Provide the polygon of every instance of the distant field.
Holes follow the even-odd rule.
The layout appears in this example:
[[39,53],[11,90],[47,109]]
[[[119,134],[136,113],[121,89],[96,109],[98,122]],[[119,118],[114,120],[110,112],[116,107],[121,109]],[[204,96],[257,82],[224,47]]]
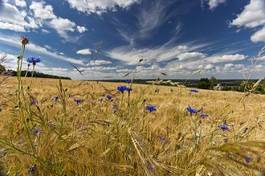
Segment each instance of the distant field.
[[[24,79],[24,97],[22,101],[22,112],[17,109],[15,90],[17,85],[15,78],[9,78],[0,83],[0,115],[1,137],[3,172],[13,175],[26,175],[30,172],[37,175],[181,175],[186,176],[223,175],[235,175],[242,174],[255,175],[254,170],[262,171],[264,164],[264,152],[259,153],[260,149],[245,147],[241,148],[237,146],[237,142],[255,141],[264,140],[265,133],[264,129],[265,96],[252,94],[244,98],[245,93],[201,90],[197,93],[191,93],[190,88],[180,87],[171,87],[151,85],[132,85],[132,91],[129,97],[127,92],[121,93],[115,89],[120,85],[129,85],[125,83],[116,83],[63,80],[60,92],[59,80],[43,79]],[[204,108],[199,112],[192,115],[186,110],[189,105],[198,110]],[[153,112],[148,112],[145,107],[150,104],[156,106],[157,110]],[[227,130],[219,127],[225,123],[227,124]],[[201,117],[202,113],[206,114],[206,117]],[[0,76],[0,82],[5,78]],[[111,95],[111,100],[105,97]],[[230,144],[221,148],[225,144]]]

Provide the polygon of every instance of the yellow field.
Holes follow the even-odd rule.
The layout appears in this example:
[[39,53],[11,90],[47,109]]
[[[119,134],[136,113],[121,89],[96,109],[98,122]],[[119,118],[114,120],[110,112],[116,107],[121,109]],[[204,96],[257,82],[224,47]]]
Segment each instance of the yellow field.
[[[39,79],[31,79],[23,80],[23,90],[20,106],[16,95],[17,85],[17,79],[0,77],[0,120],[1,134],[0,142],[1,148],[0,153],[4,175],[65,175],[70,176],[78,175],[82,176],[91,175],[107,176],[128,175],[175,175],[186,176],[261,175],[265,170],[265,162],[264,158],[265,144],[257,141],[264,141],[265,134],[264,125],[265,96],[252,94],[246,97],[245,93],[201,90],[197,93],[191,93],[190,89],[182,87],[171,87],[152,85],[132,85],[133,90],[129,97],[127,92],[121,93],[115,89],[120,85],[129,85],[125,83],[109,83],[81,81],[62,81],[62,88],[59,84],[59,80]],[[192,115],[186,111],[189,105],[197,109],[203,108],[203,112],[209,116],[205,118],[200,117],[201,112]],[[148,112],[145,107],[150,104],[156,106],[157,110],[153,112]],[[228,130],[219,127],[226,122]],[[106,95],[112,95],[112,100],[107,100]],[[160,89],[159,94],[154,91]],[[80,99],[80,104],[76,102]]]

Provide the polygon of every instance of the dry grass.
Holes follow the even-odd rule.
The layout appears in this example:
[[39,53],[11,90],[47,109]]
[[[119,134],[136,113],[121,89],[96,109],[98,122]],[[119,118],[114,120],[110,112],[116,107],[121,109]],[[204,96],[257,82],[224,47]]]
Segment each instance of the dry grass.
[[[265,96],[251,94],[243,102],[239,102],[245,94],[234,92],[228,92],[200,90],[198,94],[191,94],[188,88],[145,85],[133,85],[131,94],[117,92],[116,87],[126,83],[108,83],[80,81],[62,81],[61,86],[58,80],[40,79],[24,79],[20,106],[18,106],[16,93],[17,87],[17,80],[9,77],[0,84],[0,105],[1,151],[0,155],[3,168],[3,175],[78,175],[82,176],[93,175],[173,175],[190,176],[255,175],[264,173],[264,159],[265,143],[252,141],[264,141],[264,120]],[[204,119],[198,115],[191,115],[185,111],[188,105],[198,108],[203,107],[203,111],[210,116]],[[147,104],[157,105],[157,111],[151,113],[144,110]],[[230,131],[224,131],[217,127],[226,121]],[[112,101],[107,100],[106,94],[111,94],[113,97]],[[83,100],[80,105],[76,104],[75,99]],[[32,104],[32,100],[37,100],[38,104]],[[159,93],[154,93],[157,88],[161,89]],[[0,76],[0,82],[5,78]],[[58,100],[54,101],[56,95]]]

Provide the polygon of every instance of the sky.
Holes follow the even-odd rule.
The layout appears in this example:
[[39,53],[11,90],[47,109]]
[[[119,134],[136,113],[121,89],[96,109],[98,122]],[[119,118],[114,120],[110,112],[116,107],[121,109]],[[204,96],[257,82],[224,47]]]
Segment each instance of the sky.
[[[131,76],[123,77],[129,72],[134,72],[135,78],[142,79],[146,78],[151,79],[159,77],[163,79],[195,79],[214,76],[220,79],[234,79],[263,78],[265,74],[265,56],[260,53],[265,44],[265,0],[259,0],[95,0],[0,0],[0,56],[6,56],[6,60],[2,64],[9,69],[16,69],[16,60],[20,47],[20,36],[26,36],[30,42],[26,47],[24,69],[27,69],[26,57],[41,57],[41,62],[37,65],[36,70],[45,73],[70,77],[74,79],[125,79]],[[82,70],[82,75],[75,69]],[[139,62],[140,58],[144,61]]]

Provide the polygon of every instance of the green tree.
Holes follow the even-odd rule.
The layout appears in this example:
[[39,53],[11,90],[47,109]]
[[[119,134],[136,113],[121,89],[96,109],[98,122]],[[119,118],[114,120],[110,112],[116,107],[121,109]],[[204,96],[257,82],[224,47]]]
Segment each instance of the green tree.
[[207,78],[201,78],[198,83],[197,87],[203,89],[210,89],[211,84],[209,79]]

